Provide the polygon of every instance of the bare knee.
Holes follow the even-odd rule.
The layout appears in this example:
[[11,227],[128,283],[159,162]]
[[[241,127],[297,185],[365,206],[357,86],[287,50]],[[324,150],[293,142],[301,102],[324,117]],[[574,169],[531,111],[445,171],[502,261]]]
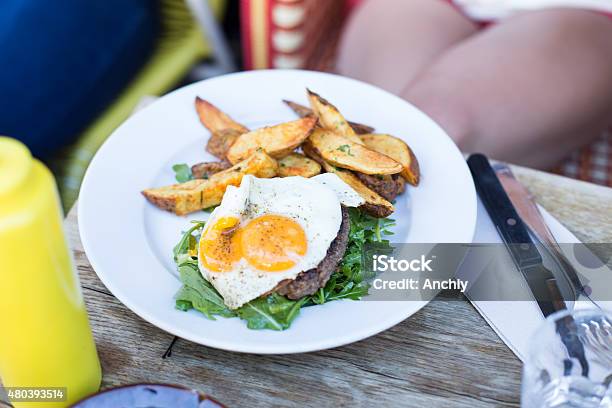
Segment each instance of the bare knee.
[[337,69],[342,74],[372,83],[397,94],[409,82],[441,52],[459,41],[473,34],[476,30],[474,25],[456,10],[440,0],[369,0],[359,7],[347,23],[340,43]]
[[[482,150],[492,152],[501,157],[516,153],[518,148],[511,137],[494,137],[500,134],[532,135],[557,145],[558,135],[569,127],[573,130],[590,126],[603,117],[608,118],[612,112],[612,20],[592,12],[578,10],[554,9],[525,14],[509,19],[461,46],[447,52],[408,86],[401,95],[434,119],[455,141],[463,151]],[[527,139],[526,146],[534,144]]]
[[538,28],[532,32],[540,38],[534,38],[534,42],[543,42],[551,48],[549,56],[553,56],[557,53],[575,52],[580,49],[585,54],[595,52],[604,52],[612,58],[612,20],[607,16],[593,11],[569,8],[548,9],[521,14],[507,20],[506,24],[521,24]]

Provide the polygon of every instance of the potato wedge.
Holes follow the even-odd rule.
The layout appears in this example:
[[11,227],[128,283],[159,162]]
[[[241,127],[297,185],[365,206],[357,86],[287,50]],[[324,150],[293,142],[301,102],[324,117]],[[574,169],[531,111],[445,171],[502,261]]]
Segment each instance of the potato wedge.
[[[314,115],[312,109],[303,105],[287,100],[282,101],[287,105],[300,117],[305,117]],[[365,134],[374,133],[375,129],[367,125],[359,123],[348,121],[349,124],[357,134]]]
[[325,161],[321,155],[319,153],[317,149],[315,149],[313,145],[307,141],[306,142],[302,144],[301,148],[305,156],[313,160],[322,166],[323,170],[325,170]]
[[401,174],[408,183],[415,186],[419,185],[420,177],[420,171],[418,161],[412,150],[403,140],[387,134],[368,134],[360,136],[368,148],[390,157],[396,161],[402,164],[403,168]]
[[283,158],[278,161],[279,166],[278,175],[281,177],[299,176],[307,178],[320,174],[321,170],[321,165],[315,161],[298,153],[291,153],[291,154]]
[[217,162],[205,162],[196,164],[191,167],[192,176],[196,179],[208,179],[214,174],[218,173],[231,167],[231,164],[227,161],[221,161]]
[[255,152],[249,157],[226,170],[222,171],[211,176],[202,192],[202,208],[208,208],[212,206],[217,205],[221,202],[227,186],[230,185],[239,186],[244,175],[251,175],[261,178],[270,178],[275,177],[278,173],[278,162],[263,151],[260,150]]
[[[284,103],[290,107],[299,117],[303,118],[309,116],[313,116],[314,114],[311,108],[305,106],[288,100],[283,100]],[[371,133],[373,132],[368,132]]]
[[308,97],[312,109],[318,119],[320,124],[323,128],[337,133],[358,144],[364,144],[349,124],[336,107],[317,94],[307,89]]
[[312,145],[325,160],[338,167],[356,171],[366,174],[373,174],[380,175],[400,173],[403,169],[402,165],[389,157],[368,148],[363,145],[355,143],[337,133],[317,127],[305,143]]
[[164,187],[144,190],[142,193],[148,201],[161,209],[173,212],[178,215],[183,215],[205,208],[201,206],[202,202],[202,190],[206,181],[204,180],[192,180],[187,182]]
[[212,132],[210,137],[207,143],[206,150],[213,155],[218,158],[224,160],[229,149],[238,138],[243,132],[232,129],[225,129],[213,132]]
[[323,169],[327,172],[335,174],[347,184],[351,187],[365,200],[365,204],[360,207],[369,214],[378,218],[386,218],[394,212],[394,208],[393,204],[386,200],[378,194],[367,187],[350,171],[338,168],[324,161],[323,164]]
[[250,130],[234,120],[211,103],[199,97],[196,97],[195,102],[195,107],[201,122],[211,133],[217,132],[226,129],[232,129],[240,132],[241,133],[245,133]]
[[378,218],[384,218],[393,213],[394,209],[393,204],[386,200],[377,193],[373,191],[361,182],[353,172],[338,168],[325,161],[313,147],[306,142],[302,147],[304,154],[320,164],[324,171],[338,175],[342,180],[350,186],[365,200],[365,204],[359,207],[369,214]]
[[313,117],[309,117],[290,122],[283,123],[278,125],[259,129],[240,135],[228,151],[226,156],[230,163],[234,164],[249,156],[258,149],[262,149],[273,158],[282,158],[288,155],[304,141],[308,138],[316,125],[317,119]]
[[144,190],[142,194],[153,204],[162,209],[173,212],[178,215],[183,215],[220,204],[226,189],[230,185],[239,186],[244,175],[250,174],[262,178],[270,178],[276,176],[278,171],[278,162],[262,151],[257,151],[252,156],[228,169],[212,175],[208,180],[200,179],[164,187]]

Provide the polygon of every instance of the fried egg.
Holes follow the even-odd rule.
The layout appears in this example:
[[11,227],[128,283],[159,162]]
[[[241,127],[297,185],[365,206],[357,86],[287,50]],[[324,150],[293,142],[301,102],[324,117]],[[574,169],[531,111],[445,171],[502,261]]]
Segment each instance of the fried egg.
[[356,206],[363,204],[363,200],[354,190],[333,174],[324,174],[310,179],[299,177],[261,179],[245,175],[239,187],[228,186],[221,204],[214,210],[205,225],[199,242],[198,255],[199,268],[204,278],[216,288],[229,308],[234,309],[272,290],[282,281],[295,279],[299,273],[314,268],[325,258],[328,248],[336,237],[342,221],[341,205]]

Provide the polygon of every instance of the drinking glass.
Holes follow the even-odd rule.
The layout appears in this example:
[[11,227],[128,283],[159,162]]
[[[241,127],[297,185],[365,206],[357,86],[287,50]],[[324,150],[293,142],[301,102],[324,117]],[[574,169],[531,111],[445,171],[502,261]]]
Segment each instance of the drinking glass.
[[[521,407],[528,408],[559,408],[563,407],[584,408],[612,408],[612,326],[612,315],[597,308],[570,312],[566,310],[550,315],[533,336],[528,355],[523,368]],[[559,323],[573,318],[571,329],[566,335],[577,336],[583,346],[588,368],[588,374],[584,372],[582,365],[578,359],[570,357],[567,348],[557,330]]]

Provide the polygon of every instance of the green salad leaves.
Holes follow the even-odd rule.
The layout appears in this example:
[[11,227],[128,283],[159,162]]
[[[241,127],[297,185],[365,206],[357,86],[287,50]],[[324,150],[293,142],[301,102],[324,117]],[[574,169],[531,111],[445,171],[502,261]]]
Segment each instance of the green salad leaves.
[[204,279],[199,271],[197,257],[197,242],[205,222],[196,221],[191,228],[186,231],[174,249],[174,257],[183,285],[175,297],[177,309],[184,311],[195,309],[209,319],[215,320],[216,316],[227,317],[238,317],[246,322],[248,329],[286,330],[299,314],[301,308],[341,299],[359,300],[368,293],[370,285],[363,264],[362,254],[364,246],[370,243],[390,247],[389,242],[383,238],[393,233],[389,230],[394,224],[394,220],[374,218],[355,208],[350,208],[350,230],[347,250],[337,270],[330,278],[325,287],[321,288],[313,295],[297,300],[291,300],[275,293],[254,300],[235,310],[228,309],[224,304],[223,299],[210,283]]

